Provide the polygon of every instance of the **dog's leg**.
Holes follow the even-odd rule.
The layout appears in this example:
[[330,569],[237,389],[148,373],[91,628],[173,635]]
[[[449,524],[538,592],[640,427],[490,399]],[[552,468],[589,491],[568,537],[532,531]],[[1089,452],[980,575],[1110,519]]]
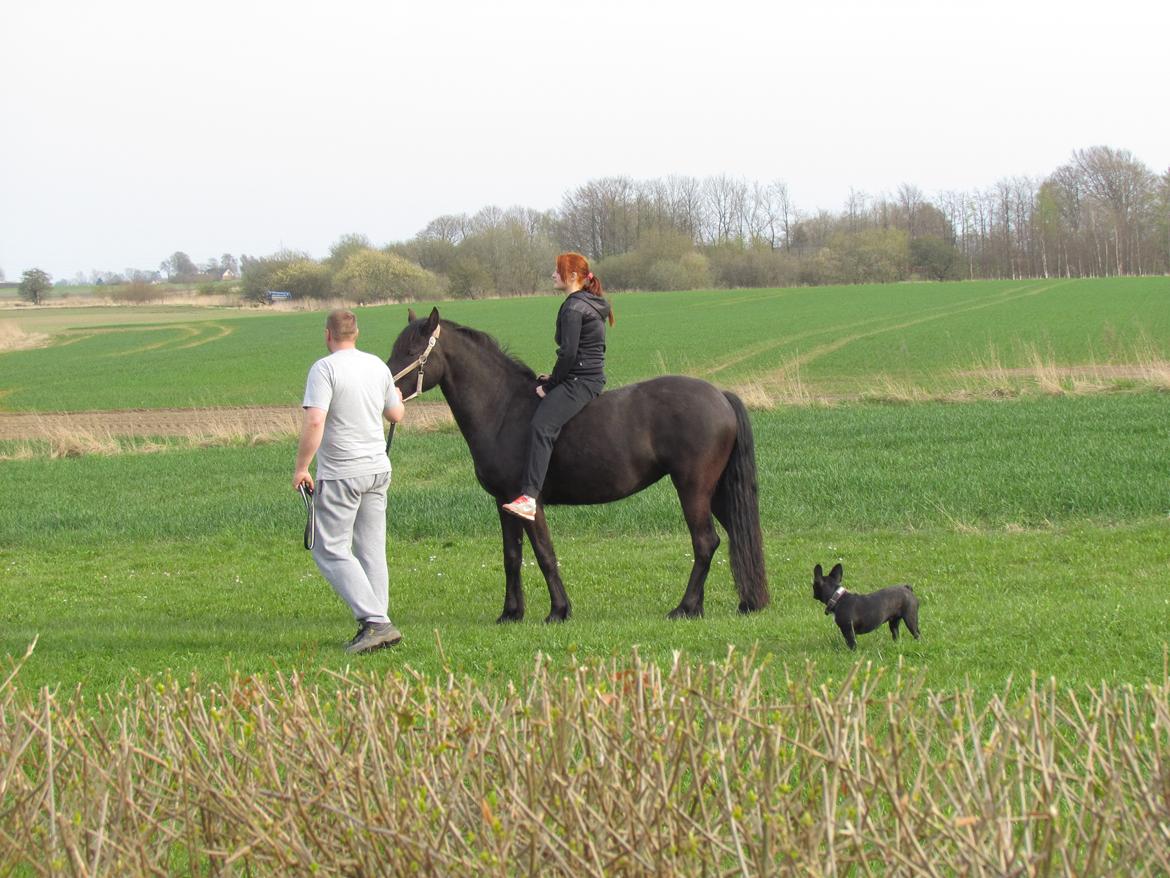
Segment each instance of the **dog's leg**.
[[851,622],[839,625],[841,631],[846,641],[847,645],[850,650],[855,650],[856,646],[856,639],[852,623]]
[[918,606],[915,601],[907,610],[904,615],[904,619],[907,628],[916,640],[920,639],[918,624]]
[[898,630],[901,619],[900,617],[895,617],[889,620],[889,628],[894,641],[898,640]]

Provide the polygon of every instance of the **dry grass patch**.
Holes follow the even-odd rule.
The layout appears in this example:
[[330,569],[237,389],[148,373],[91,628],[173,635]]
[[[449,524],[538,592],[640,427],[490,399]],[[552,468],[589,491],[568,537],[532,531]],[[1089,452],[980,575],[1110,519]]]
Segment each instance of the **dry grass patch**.
[[750,410],[770,410],[779,406],[808,405],[815,401],[802,379],[799,366],[794,364],[769,373],[765,379],[756,378],[737,385],[732,388]]
[[[193,447],[266,444],[296,437],[300,432],[302,409],[298,406],[257,406],[253,407],[206,409],[169,409],[50,413],[0,413],[0,440],[9,443],[7,450],[0,454],[0,459],[23,459],[48,456],[59,457],[152,451],[184,444]],[[439,403],[410,404],[400,429],[412,432],[426,432],[443,429],[454,424],[449,408]],[[166,444],[148,441],[155,438],[173,440]]]
[[957,371],[954,376],[956,381],[969,387],[973,378],[981,385],[973,391],[999,397],[1020,395],[1029,391],[1058,396],[1086,395],[1128,389],[1138,386],[1170,391],[1170,364],[1147,340],[1136,345],[1131,363],[1110,364],[1093,362],[1074,365],[1058,365],[1052,353],[1043,354],[1035,344],[1023,345],[1021,358],[1027,365],[1020,367],[1005,367],[995,346],[991,345],[987,361],[979,362],[975,369]]
[[43,333],[26,331],[13,321],[0,321],[0,353],[12,351],[30,349],[43,346],[49,342],[49,336]]
[[874,388],[862,394],[861,399],[869,401],[899,404],[921,402],[937,398],[929,394],[923,389],[908,382],[899,382],[887,375],[883,374],[876,377]]
[[1136,352],[1136,360],[1143,381],[1156,389],[1164,391],[1170,390],[1170,364],[1153,345],[1149,340],[1143,340],[1138,346]]
[[264,423],[251,422],[235,417],[224,417],[213,411],[197,425],[193,425],[185,438],[195,447],[212,447],[228,445],[259,445],[278,441],[299,435],[301,424],[300,409],[288,409],[282,418],[277,412]]
[[779,678],[780,697],[765,694],[765,676],[779,673],[753,656],[700,665],[677,656],[669,668],[642,660],[636,653],[625,659],[553,667],[540,655],[524,681],[499,688],[449,675],[436,679],[404,671],[339,675],[323,687],[294,676],[238,679],[222,689],[169,679],[139,682],[95,706],[48,690],[19,698],[10,677],[0,693],[0,873],[168,874],[175,868],[207,874],[661,875],[754,874],[1167,874],[1170,863],[1170,681],[1070,692],[1040,681],[980,704],[969,691],[926,692],[915,678],[857,666],[840,685],[817,684],[812,669]]
[[96,429],[80,430],[67,428],[59,424],[46,423],[41,426],[39,440],[27,441],[18,445],[13,455],[17,458],[47,456],[51,458],[65,458],[95,455],[109,455],[121,453],[122,447],[118,439],[107,430]]

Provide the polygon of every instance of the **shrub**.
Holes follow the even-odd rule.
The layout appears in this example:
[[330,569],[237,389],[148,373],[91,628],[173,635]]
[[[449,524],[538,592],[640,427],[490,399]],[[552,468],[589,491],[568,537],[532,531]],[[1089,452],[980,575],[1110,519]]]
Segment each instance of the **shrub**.
[[755,245],[743,247],[736,243],[729,243],[707,248],[704,252],[708,256],[713,283],[718,286],[732,288],[753,288],[790,286],[798,280],[798,266],[796,258],[790,254],[767,245]]
[[143,281],[135,281],[127,284],[107,287],[106,295],[113,301],[125,304],[140,304],[158,300],[162,297],[157,287]]
[[364,304],[392,300],[409,300],[423,298],[438,298],[442,293],[442,283],[437,276],[396,253],[365,249],[350,253],[341,269],[331,282],[334,294]]
[[266,257],[256,258],[246,256],[242,257],[242,278],[243,294],[246,299],[256,302],[267,302],[267,293],[271,290],[283,289],[281,272],[296,262],[313,262],[307,254],[294,251],[282,251]]
[[691,290],[711,287],[711,278],[708,259],[700,253],[691,251],[676,258],[659,259],[651,265],[647,278],[647,288],[654,290]]
[[328,266],[310,259],[297,259],[280,268],[274,273],[272,289],[287,290],[297,299],[324,299],[330,297],[332,281]]
[[929,279],[939,281],[955,279],[960,276],[961,255],[954,245],[939,238],[929,236],[911,240],[909,246],[910,263],[913,270]]
[[606,289],[623,290],[647,289],[642,263],[637,253],[631,252],[623,254],[612,256],[599,261],[595,268],[595,272],[601,279]]

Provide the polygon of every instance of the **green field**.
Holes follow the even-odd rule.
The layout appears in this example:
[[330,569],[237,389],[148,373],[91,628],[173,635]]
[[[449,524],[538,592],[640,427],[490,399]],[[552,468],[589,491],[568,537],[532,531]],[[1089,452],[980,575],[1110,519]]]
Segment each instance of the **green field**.
[[[1163,366],[1170,357],[1170,279],[1126,278],[1084,281],[987,282],[615,295],[618,324],[608,335],[610,382],[620,384],[666,372],[694,373],[728,387],[752,384],[783,400],[797,384],[809,394],[829,399],[917,391],[934,397],[968,391],[978,394],[1033,382],[1038,363],[1056,374],[1123,385],[1135,382],[1134,367]],[[194,309],[187,320],[180,308],[155,322],[142,322],[128,309],[76,309],[74,321],[60,319],[55,326],[57,345],[5,354],[0,375],[0,410],[73,410],[296,403],[307,366],[321,353],[320,313],[286,313],[255,319],[256,311]],[[557,301],[549,297],[444,303],[442,316],[491,332],[541,372],[551,366],[555,349],[550,335]],[[405,306],[386,306],[361,310],[362,347],[385,356],[405,320]],[[95,326],[89,311],[128,315],[123,322]],[[3,320],[35,322],[37,313],[24,310],[5,313]]]
[[[468,452],[457,432],[404,433],[396,441],[390,536],[392,616],[407,635],[401,648],[362,660],[370,668],[452,669],[490,680],[514,678],[540,650],[559,657],[641,654],[668,660],[675,648],[702,660],[756,647],[779,667],[814,662],[825,677],[844,675],[856,658],[888,665],[904,658],[938,689],[971,683],[985,695],[1037,671],[1071,685],[1139,681],[1161,672],[1170,606],[1166,593],[1169,421],[1156,374],[1170,347],[1170,280],[1143,279],[1065,282],[931,284],[619,296],[608,361],[615,384],[670,370],[708,376],[724,386],[780,386],[796,370],[809,393],[851,402],[770,407],[753,412],[773,606],[752,618],[738,618],[724,551],[713,566],[703,622],[668,623],[689,569],[690,547],[673,492],[667,483],[613,506],[553,510],[550,519],[575,617],[564,627],[543,626],[548,594],[528,553],[526,622],[503,629],[492,624],[503,603],[502,567],[496,513],[474,481]],[[198,672],[204,680],[272,670],[341,668],[349,663],[337,646],[352,632],[345,611],[299,546],[301,505],[287,486],[294,449],[289,443],[2,463],[6,501],[0,505],[0,651],[15,655],[40,638],[21,685],[60,684],[107,692],[128,675]],[[139,323],[129,308],[121,324],[58,326],[58,345],[0,355],[0,405],[11,411],[296,402],[308,364],[321,354],[320,314],[201,313]],[[853,656],[811,595],[811,567],[841,560],[856,591],[910,581],[922,597],[922,642],[867,635]],[[442,304],[443,315],[491,332],[539,369],[551,363],[554,298]],[[1070,378],[1062,394],[1045,394],[1029,364],[1039,350],[1049,370],[1110,366],[1112,379],[1086,394]],[[406,315],[399,306],[361,310],[362,347],[385,353]],[[892,386],[948,399],[967,389],[973,402],[883,403]],[[978,376],[994,350],[1011,389]],[[1145,363],[1153,380],[1126,370]]]

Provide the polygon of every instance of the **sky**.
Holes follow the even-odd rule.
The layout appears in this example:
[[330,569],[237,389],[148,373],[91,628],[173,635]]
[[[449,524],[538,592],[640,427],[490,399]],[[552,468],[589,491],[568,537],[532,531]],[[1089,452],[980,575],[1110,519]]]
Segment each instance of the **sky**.
[[762,182],[785,181],[798,209],[840,211],[851,188],[878,196],[909,182],[927,194],[985,188],[1008,176],[1044,176],[1069,160],[1073,150],[1100,144],[1128,150],[1159,174],[1170,168],[1166,49],[1170,4],[1163,2],[836,0],[802,2],[596,0],[568,5],[551,0],[323,2],[0,1],[0,268],[10,282],[34,266],[62,279],[93,270],[153,269],[178,249],[201,263],[225,253],[263,256],[288,247],[320,258],[344,234],[361,233],[378,245],[410,238],[436,216],[496,206],[558,207],[565,193],[598,176],[729,175]]

